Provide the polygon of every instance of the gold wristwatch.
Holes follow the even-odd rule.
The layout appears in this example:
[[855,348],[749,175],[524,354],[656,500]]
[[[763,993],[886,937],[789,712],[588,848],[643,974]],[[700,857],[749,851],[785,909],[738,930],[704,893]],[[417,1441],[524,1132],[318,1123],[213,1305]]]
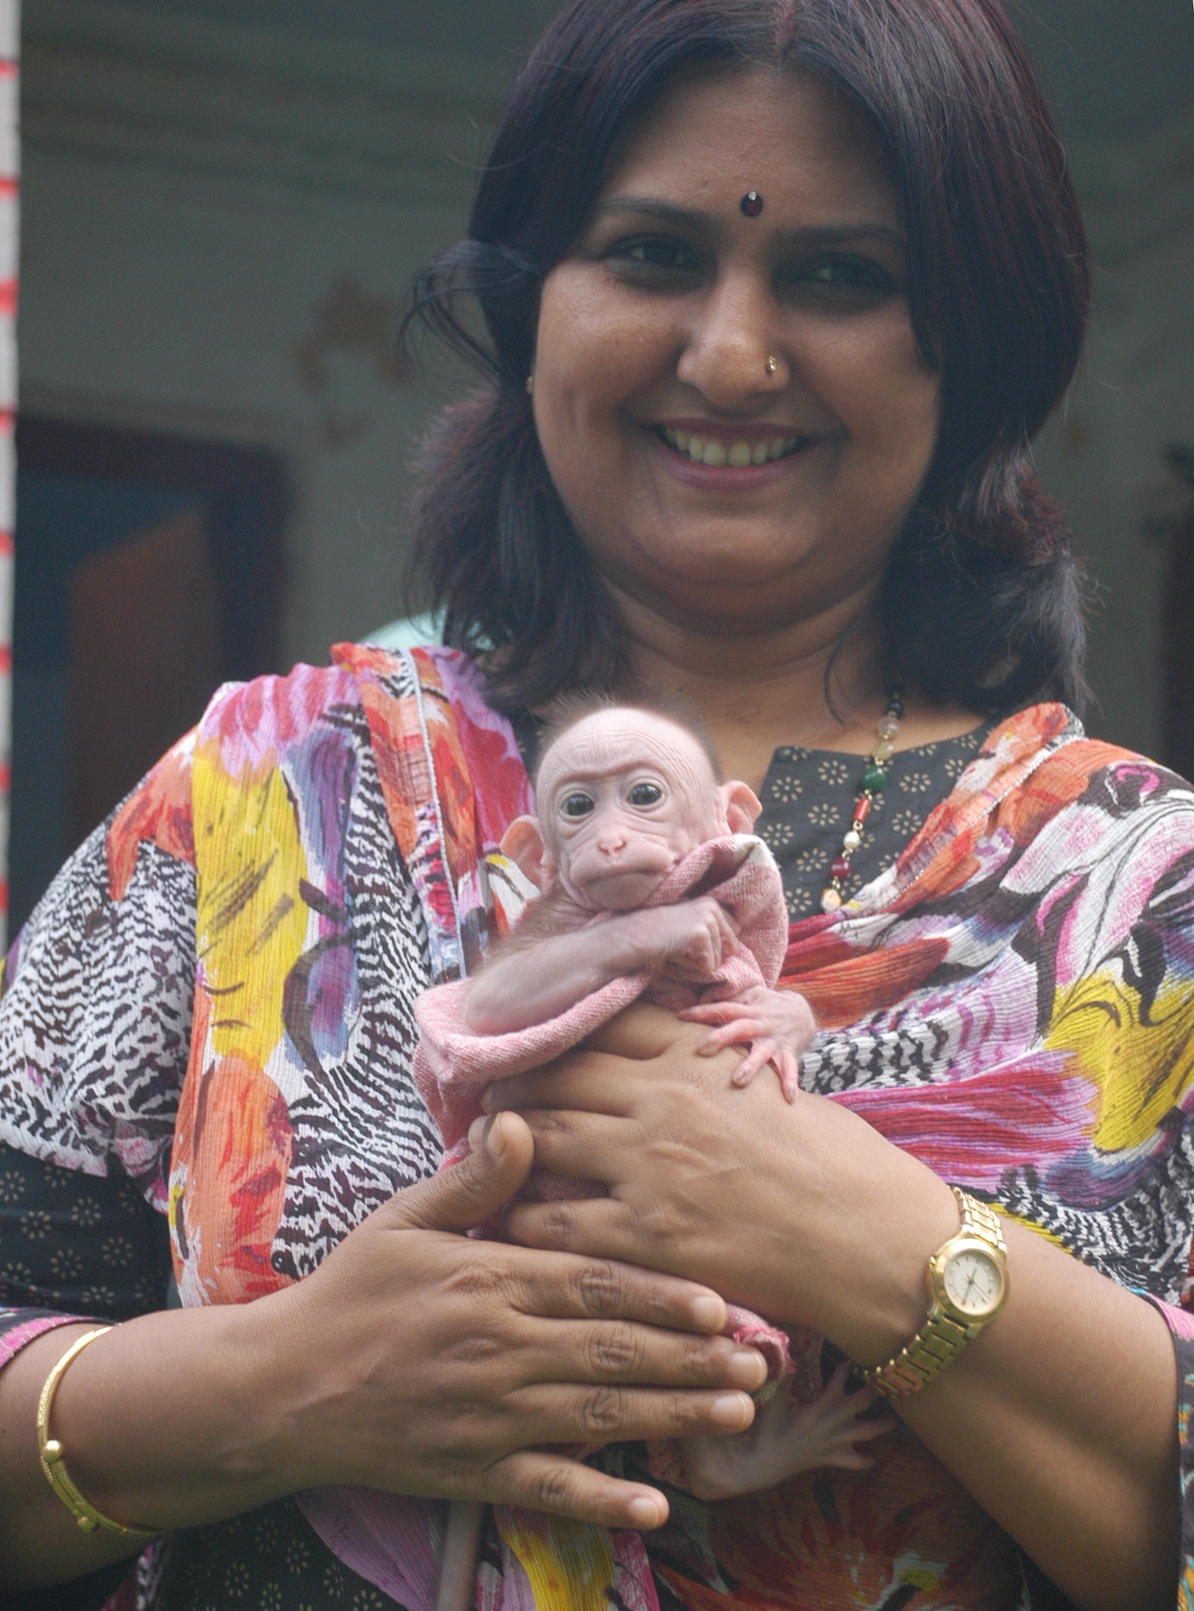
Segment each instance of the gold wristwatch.
[[901,1351],[882,1365],[859,1369],[866,1382],[892,1400],[918,1392],[939,1375],[1003,1308],[1009,1289],[1006,1247],[996,1212],[956,1187],[952,1188],[963,1218],[960,1230],[929,1259],[927,1273],[930,1307],[927,1323]]

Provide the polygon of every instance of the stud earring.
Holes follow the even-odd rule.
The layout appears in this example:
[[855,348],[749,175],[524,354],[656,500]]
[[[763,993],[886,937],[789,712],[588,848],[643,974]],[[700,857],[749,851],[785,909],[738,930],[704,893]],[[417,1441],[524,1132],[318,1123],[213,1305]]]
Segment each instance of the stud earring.
[[757,217],[763,209],[764,204],[763,199],[757,191],[752,190],[743,196],[740,202],[741,211],[748,217]]
[[533,373],[527,375],[525,385],[525,389],[528,394],[533,394],[534,386],[534,378]]
[[777,360],[774,356],[769,355],[766,360],[765,368],[769,376],[776,374],[779,366]]

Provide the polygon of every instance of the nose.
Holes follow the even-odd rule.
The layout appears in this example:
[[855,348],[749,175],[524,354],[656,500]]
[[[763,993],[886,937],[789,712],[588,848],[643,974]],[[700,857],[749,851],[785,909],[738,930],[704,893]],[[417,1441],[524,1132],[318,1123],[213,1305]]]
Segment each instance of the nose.
[[612,825],[602,830],[597,837],[598,849],[607,854],[616,854],[625,848],[627,842],[625,833],[620,827]]
[[768,288],[753,271],[744,269],[721,276],[701,303],[676,370],[681,382],[696,387],[714,407],[735,410],[761,397],[782,393],[790,378],[789,364],[773,332],[774,312]]

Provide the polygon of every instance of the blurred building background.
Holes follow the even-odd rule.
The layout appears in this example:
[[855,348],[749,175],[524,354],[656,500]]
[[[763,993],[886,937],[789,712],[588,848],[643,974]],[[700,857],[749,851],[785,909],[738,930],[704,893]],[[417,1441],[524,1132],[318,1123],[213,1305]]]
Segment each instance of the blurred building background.
[[[395,359],[394,337],[407,284],[426,256],[461,234],[477,163],[524,46],[554,7],[550,0],[24,0],[24,169],[14,713],[12,911],[18,925],[62,858],[197,712],[218,680],[325,658],[330,641],[364,635],[399,612],[408,456],[422,420],[454,380],[409,374]],[[1045,480],[1067,507],[1103,590],[1093,638],[1094,732],[1194,768],[1194,519],[1194,23],[1189,0],[1032,0],[1018,11],[1055,101],[1088,211],[1098,265],[1097,319],[1085,372],[1040,454]]]

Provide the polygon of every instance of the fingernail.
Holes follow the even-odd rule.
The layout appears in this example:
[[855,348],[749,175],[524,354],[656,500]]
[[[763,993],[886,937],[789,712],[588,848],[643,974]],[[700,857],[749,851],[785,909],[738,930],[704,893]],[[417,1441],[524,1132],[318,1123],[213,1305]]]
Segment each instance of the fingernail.
[[729,1374],[744,1387],[751,1389],[759,1387],[766,1378],[767,1372],[766,1362],[758,1351],[751,1349],[735,1350],[731,1357]]
[[717,1425],[734,1429],[745,1429],[751,1422],[751,1401],[748,1395],[741,1393],[730,1393],[721,1395],[715,1399],[711,1407],[711,1418]]
[[468,1131],[468,1138],[471,1149],[475,1151],[484,1143],[486,1127],[492,1121],[483,1116],[479,1116],[471,1124]]
[[628,1509],[630,1518],[635,1525],[647,1529],[652,1529],[659,1525],[659,1508],[657,1502],[653,1499],[645,1497],[638,1497],[630,1501]]
[[703,1295],[694,1299],[691,1308],[691,1313],[693,1320],[697,1326],[712,1333],[720,1331],[726,1320],[726,1310],[723,1301],[714,1295]]
[[506,1142],[499,1116],[495,1116],[486,1121],[485,1146],[491,1156],[495,1161],[501,1159],[506,1149]]

